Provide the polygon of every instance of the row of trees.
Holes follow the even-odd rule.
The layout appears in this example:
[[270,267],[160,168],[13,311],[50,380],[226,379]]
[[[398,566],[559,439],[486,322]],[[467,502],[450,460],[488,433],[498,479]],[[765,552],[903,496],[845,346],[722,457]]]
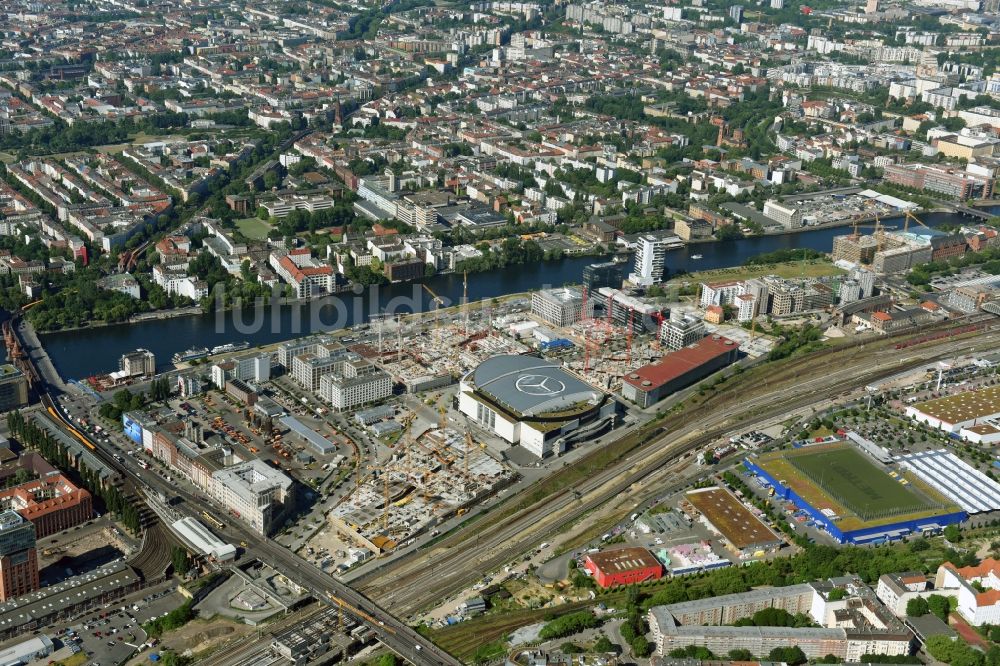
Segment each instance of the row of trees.
[[134,533],[139,533],[141,526],[141,515],[136,505],[128,500],[110,480],[102,478],[99,471],[90,469],[85,462],[72,460],[65,445],[33,422],[28,422],[19,410],[8,413],[7,422],[9,431],[23,446],[37,451],[47,460],[60,469],[69,470],[76,462],[76,471],[83,486],[103,501],[107,510],[117,515],[125,527]]
[[166,615],[143,624],[143,629],[149,636],[154,638],[159,637],[164,633],[182,627],[195,617],[195,612],[193,608],[194,600],[190,599],[183,604]]
[[483,253],[482,257],[464,260],[456,264],[456,271],[483,272],[498,269],[510,265],[535,264],[545,260],[546,253],[536,241],[532,240],[523,241],[516,236],[505,240],[496,247],[491,246],[487,243],[481,243],[476,247]]
[[600,626],[601,622],[590,610],[563,615],[546,623],[539,632],[539,637],[543,640],[547,640],[569,636],[584,630]]

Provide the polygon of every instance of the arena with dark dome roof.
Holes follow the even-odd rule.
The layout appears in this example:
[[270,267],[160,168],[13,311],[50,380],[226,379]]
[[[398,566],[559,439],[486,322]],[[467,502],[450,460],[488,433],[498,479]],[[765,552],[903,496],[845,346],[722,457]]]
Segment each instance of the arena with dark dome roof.
[[616,404],[607,393],[592,386],[558,364],[534,356],[520,355],[499,355],[486,360],[463,377],[460,384],[459,407],[462,412],[479,424],[512,444],[519,444],[539,458],[565,450],[572,432],[578,440],[596,424],[603,428],[610,426],[616,410]]

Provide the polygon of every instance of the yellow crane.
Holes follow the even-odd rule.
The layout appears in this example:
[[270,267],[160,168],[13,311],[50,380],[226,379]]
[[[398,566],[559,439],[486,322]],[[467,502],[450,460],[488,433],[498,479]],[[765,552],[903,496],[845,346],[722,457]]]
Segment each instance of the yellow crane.
[[469,479],[469,463],[473,449],[474,441],[470,431],[467,427],[465,431],[466,448],[464,456],[464,475],[467,481]]
[[929,229],[928,225],[923,222],[915,215],[909,210],[905,211],[904,224],[904,232],[908,232],[908,226],[911,219],[920,225],[924,227]]
[[372,466],[368,466],[369,470],[380,472],[383,482],[384,503],[382,521],[383,525],[383,529],[388,536],[388,522],[390,501],[389,488],[389,474],[382,468]]

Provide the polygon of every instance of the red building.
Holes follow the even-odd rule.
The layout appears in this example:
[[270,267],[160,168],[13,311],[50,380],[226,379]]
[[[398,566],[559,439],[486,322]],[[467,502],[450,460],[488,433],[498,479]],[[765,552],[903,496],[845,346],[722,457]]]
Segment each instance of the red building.
[[663,574],[663,566],[648,549],[636,547],[630,547],[589,554],[584,561],[584,566],[591,574],[600,587],[606,588],[621,585],[625,585],[660,579]]
[[5,601],[37,590],[40,586],[35,538],[35,527],[13,510],[5,510],[0,515],[0,601]]
[[12,509],[35,526],[36,537],[40,539],[81,524],[93,517],[92,496],[86,489],[78,488],[65,476],[58,474],[43,477],[0,492],[0,505]]

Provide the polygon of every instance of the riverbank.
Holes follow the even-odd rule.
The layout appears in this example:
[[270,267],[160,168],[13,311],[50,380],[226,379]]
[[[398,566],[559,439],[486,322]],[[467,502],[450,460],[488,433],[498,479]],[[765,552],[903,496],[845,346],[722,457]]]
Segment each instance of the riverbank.
[[[383,285],[367,289],[360,294],[349,292],[326,297],[310,303],[254,309],[251,304],[241,311],[174,317],[120,325],[40,335],[58,371],[65,377],[76,378],[104,373],[117,368],[121,354],[142,347],[150,350],[160,359],[170,359],[174,353],[189,349],[248,341],[253,348],[313,334],[369,323],[373,315],[436,311],[437,307],[430,291],[449,306],[461,302],[464,293],[472,304],[519,293],[580,283],[585,266],[600,260],[592,257],[565,257],[560,260],[512,266],[485,273],[469,274],[467,284],[462,274],[442,274],[413,283]],[[829,253],[834,237],[843,233],[836,228],[809,228],[799,233],[753,237],[724,242],[700,244],[696,251],[683,247],[666,251],[665,258],[669,273],[690,280],[691,273],[708,275],[707,280],[724,279],[705,272],[721,269],[739,269],[750,258],[779,251],[803,248]],[[929,214],[921,217],[930,227],[968,223],[958,215]],[[702,259],[691,259],[693,253],[703,254]],[[802,269],[797,263],[791,278]]]
[[[816,225],[804,226],[792,229],[784,229],[743,236],[744,239],[769,237],[792,236],[797,234],[824,230],[835,229],[857,225],[869,225],[878,219],[884,226],[887,222],[893,224],[904,221],[905,214],[900,213],[895,213],[888,215],[870,214],[855,218],[845,218]],[[686,245],[697,245],[730,242],[712,237],[694,239],[686,241]],[[955,214],[954,210],[943,207],[938,207],[931,210],[919,210],[920,214]]]
[[740,281],[770,275],[791,279],[798,278],[813,278],[842,275],[846,272],[827,259],[812,259],[814,260],[784,262],[771,264],[749,265],[698,271],[677,276],[664,283],[664,288],[708,282],[714,282],[728,280]]
[[184,316],[202,314],[204,310],[199,306],[190,306],[186,307],[167,310],[160,310],[144,313],[131,317],[126,323],[130,324],[153,320],[158,320]]

